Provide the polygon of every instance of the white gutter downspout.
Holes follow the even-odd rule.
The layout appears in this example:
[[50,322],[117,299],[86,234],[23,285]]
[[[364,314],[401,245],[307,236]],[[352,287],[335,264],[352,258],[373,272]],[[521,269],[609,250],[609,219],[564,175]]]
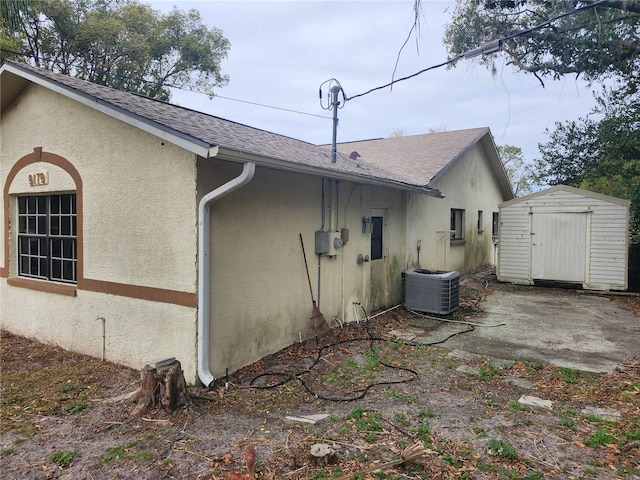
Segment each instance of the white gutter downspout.
[[216,380],[210,371],[209,361],[210,357],[210,245],[210,208],[214,201],[249,183],[253,178],[255,171],[255,162],[246,162],[243,166],[242,173],[237,177],[217,188],[200,199],[198,210],[198,328],[197,361],[198,377],[207,388]]

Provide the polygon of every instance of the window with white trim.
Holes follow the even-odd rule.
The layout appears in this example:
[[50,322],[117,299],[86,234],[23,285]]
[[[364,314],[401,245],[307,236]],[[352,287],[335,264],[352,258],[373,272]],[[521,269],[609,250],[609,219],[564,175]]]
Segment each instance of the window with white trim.
[[77,221],[76,194],[55,194],[57,195],[18,196],[18,272],[20,276],[65,283],[77,283]]
[[478,209],[477,225],[477,229],[479,234],[481,234],[484,232],[483,217],[483,211],[479,210]]
[[450,224],[451,236],[451,240],[464,240],[464,209],[457,209],[451,208],[451,220]]

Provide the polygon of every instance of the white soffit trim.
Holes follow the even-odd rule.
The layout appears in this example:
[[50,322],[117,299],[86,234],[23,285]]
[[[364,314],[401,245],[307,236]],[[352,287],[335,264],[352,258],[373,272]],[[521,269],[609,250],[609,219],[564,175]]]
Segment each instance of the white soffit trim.
[[85,93],[77,92],[71,87],[59,84],[54,81],[20,69],[6,63],[2,69],[21,77],[29,81],[44,87],[123,122],[160,138],[205,158],[216,156],[218,147],[183,135],[172,133],[163,127],[132,113]]

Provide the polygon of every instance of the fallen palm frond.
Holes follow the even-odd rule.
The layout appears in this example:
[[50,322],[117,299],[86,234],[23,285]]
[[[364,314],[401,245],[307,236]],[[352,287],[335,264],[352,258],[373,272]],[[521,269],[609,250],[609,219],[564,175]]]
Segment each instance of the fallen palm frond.
[[395,460],[380,464],[367,469],[352,473],[348,475],[339,477],[334,480],[346,480],[356,475],[382,470],[403,464],[404,463],[416,465],[426,465],[429,459],[429,456],[436,453],[435,451],[425,448],[423,442],[418,442],[407,447],[402,451],[400,459]]

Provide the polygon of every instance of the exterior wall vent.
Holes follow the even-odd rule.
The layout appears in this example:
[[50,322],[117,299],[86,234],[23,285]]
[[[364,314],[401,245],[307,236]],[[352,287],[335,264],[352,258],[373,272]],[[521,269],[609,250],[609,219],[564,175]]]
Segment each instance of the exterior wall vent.
[[460,274],[456,271],[443,271],[420,269],[410,269],[405,272],[405,307],[410,310],[439,314],[448,314],[456,310],[459,306],[459,280]]

